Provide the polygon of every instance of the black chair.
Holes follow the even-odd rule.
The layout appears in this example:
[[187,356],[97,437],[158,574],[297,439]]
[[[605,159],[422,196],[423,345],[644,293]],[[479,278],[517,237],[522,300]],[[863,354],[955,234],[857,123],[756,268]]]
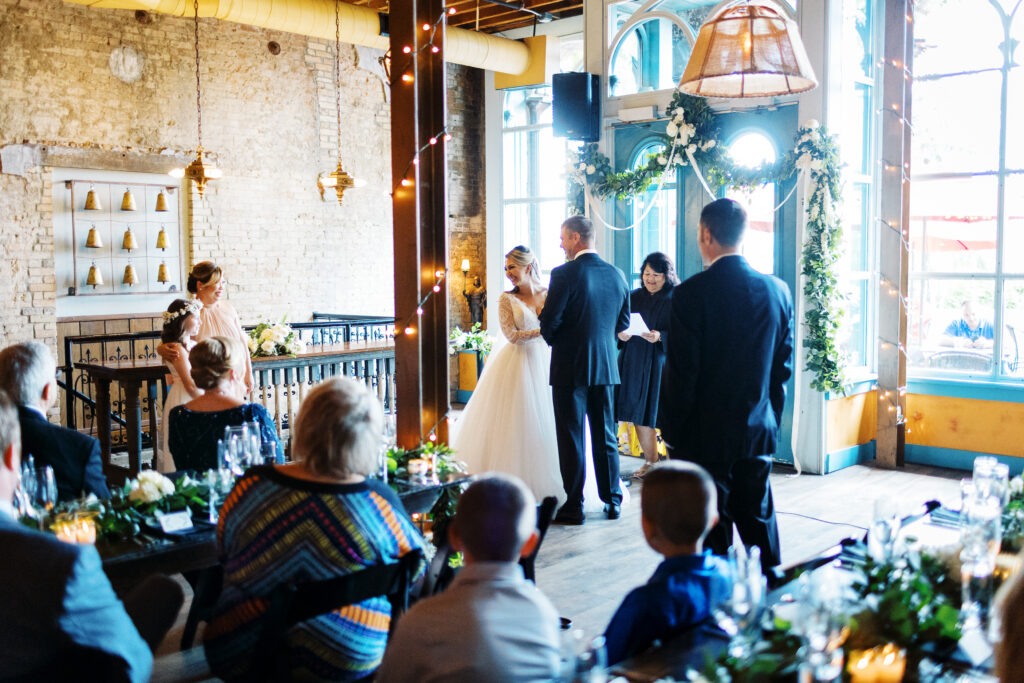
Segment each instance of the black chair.
[[400,616],[407,610],[412,580],[423,558],[423,551],[418,549],[404,555],[395,563],[379,565],[340,577],[297,584],[291,582],[280,585],[269,596],[269,605],[262,619],[262,630],[246,679],[254,681],[288,680],[288,658],[283,649],[285,638],[289,629],[299,623],[374,597],[387,596],[392,608],[390,627],[392,633]]
[[208,622],[213,614],[213,610],[222,591],[223,579],[223,566],[218,564],[198,571],[185,572],[184,576],[193,589],[193,597],[183,630],[180,646],[183,651],[191,648],[200,621]]
[[525,578],[536,584],[535,571],[535,560],[555,513],[557,505],[557,499],[551,495],[542,500],[537,509],[537,521],[538,541],[532,552],[527,556],[522,557],[519,562],[523,570]]

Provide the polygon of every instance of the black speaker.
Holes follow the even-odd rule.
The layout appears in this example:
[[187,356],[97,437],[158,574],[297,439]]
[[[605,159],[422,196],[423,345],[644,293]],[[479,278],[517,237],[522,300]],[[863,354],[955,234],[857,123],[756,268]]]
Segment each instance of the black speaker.
[[553,132],[555,136],[588,142],[596,142],[600,139],[601,129],[601,117],[600,110],[601,96],[599,75],[580,72],[553,74]]

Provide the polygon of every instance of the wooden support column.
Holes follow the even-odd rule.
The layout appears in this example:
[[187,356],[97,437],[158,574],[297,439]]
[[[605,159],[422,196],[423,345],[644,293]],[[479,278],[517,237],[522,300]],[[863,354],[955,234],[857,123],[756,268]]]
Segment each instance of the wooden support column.
[[876,463],[890,467],[903,466],[902,433],[906,406],[906,358],[909,269],[910,127],[911,81],[909,77],[913,43],[912,2],[908,0],[886,0],[882,57],[881,145],[880,150],[879,261],[880,279],[878,302],[878,406],[876,442]]
[[[392,98],[391,119],[396,329],[396,367],[397,441],[400,446],[411,449],[427,438],[435,424],[438,441],[447,442],[447,421],[443,419],[449,408],[447,282],[442,282],[437,293],[433,292],[438,270],[446,279],[447,235],[445,139],[441,136],[446,127],[446,75],[444,59],[444,23],[437,24],[444,11],[442,0],[394,0],[391,5],[390,28]],[[434,53],[430,39],[441,50]],[[423,300],[422,315],[416,313]]]

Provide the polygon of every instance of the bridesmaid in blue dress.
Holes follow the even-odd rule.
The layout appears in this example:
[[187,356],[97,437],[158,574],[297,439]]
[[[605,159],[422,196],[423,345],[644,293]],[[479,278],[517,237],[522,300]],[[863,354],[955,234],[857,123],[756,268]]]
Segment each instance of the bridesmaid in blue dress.
[[284,457],[273,420],[263,405],[245,402],[245,379],[248,350],[242,342],[233,338],[216,336],[199,341],[189,354],[192,377],[198,387],[205,391],[202,395],[185,404],[172,409],[169,416],[168,445],[177,470],[204,470],[217,468],[217,440],[223,438],[225,426],[238,426],[254,421],[258,424],[262,443],[273,443],[277,462],[284,463]]
[[656,425],[669,322],[671,291],[678,281],[672,261],[662,252],[653,252],[644,259],[640,269],[643,285],[630,294],[630,311],[641,315],[649,331],[633,337],[625,332],[619,333],[619,365],[621,384],[616,388],[615,405],[616,420],[633,424],[646,462],[633,476],[639,479],[658,461]]

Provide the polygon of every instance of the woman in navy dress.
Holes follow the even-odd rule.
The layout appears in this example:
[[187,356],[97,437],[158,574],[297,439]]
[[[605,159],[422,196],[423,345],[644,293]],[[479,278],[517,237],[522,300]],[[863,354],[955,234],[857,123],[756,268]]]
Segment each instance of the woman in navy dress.
[[201,340],[189,353],[192,377],[196,385],[205,391],[202,395],[185,404],[172,409],[168,418],[168,446],[177,470],[205,470],[218,468],[217,440],[223,438],[225,426],[239,426],[254,421],[259,427],[261,443],[273,443],[277,462],[285,462],[273,419],[263,405],[245,402],[245,379],[248,350],[242,342],[234,338],[215,336]]
[[641,479],[658,460],[656,424],[669,323],[671,291],[678,281],[672,261],[662,252],[653,252],[644,259],[640,269],[643,285],[630,294],[630,311],[641,315],[650,332],[632,336],[625,332],[619,333],[619,365],[621,384],[617,387],[615,407],[616,420],[634,425],[646,462],[633,476]]

